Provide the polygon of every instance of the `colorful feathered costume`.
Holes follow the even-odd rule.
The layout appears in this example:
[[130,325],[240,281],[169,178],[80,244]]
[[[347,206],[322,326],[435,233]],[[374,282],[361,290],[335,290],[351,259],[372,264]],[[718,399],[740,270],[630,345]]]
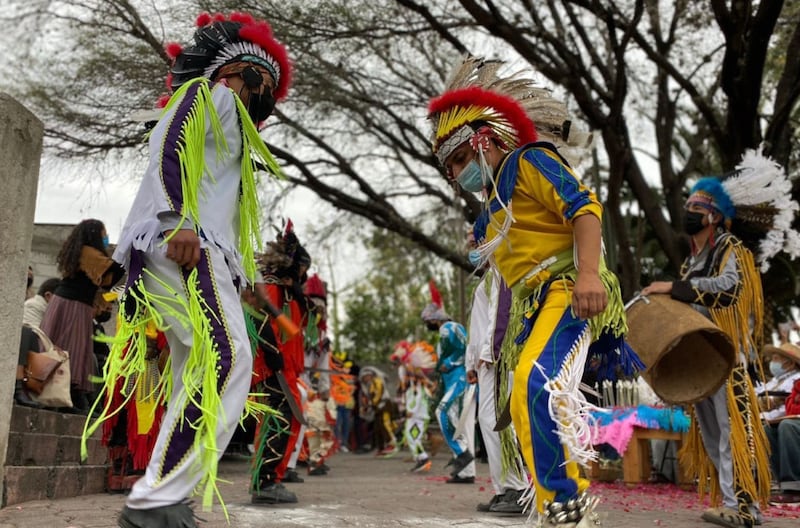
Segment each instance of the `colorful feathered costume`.
[[[258,121],[265,117],[262,103],[282,99],[288,90],[290,65],[284,48],[274,39],[269,25],[246,14],[234,13],[229,16],[204,14],[198,17],[193,44],[183,47],[174,43],[167,48],[174,64],[167,83],[173,92],[149,137],[149,163],[113,256],[128,270],[128,281],[121,302],[122,319],[108,361],[105,384],[107,404],[98,422],[87,428],[85,439],[114,411],[112,394],[120,379],[141,384],[147,369],[146,327],[151,324],[165,333],[171,349],[171,369],[164,375],[169,404],[146,474],[133,487],[122,515],[138,519],[151,515],[155,523],[165,508],[181,506],[183,500],[199,489],[205,509],[219,493],[216,482],[218,461],[242,416],[250,385],[252,359],[238,291],[239,286],[256,278],[254,251],[261,246],[256,171],[257,164],[277,176],[283,174],[257,130]],[[189,230],[200,240],[200,261],[190,270],[167,257],[167,245],[176,234]],[[263,97],[250,93],[248,106],[228,85],[227,79],[247,73],[251,87],[266,85]],[[180,515],[189,523],[191,517],[182,506]]]
[[[509,323],[498,375],[503,384],[509,371],[514,371],[510,411],[527,467],[531,470],[541,520],[552,525],[582,520],[592,501],[583,495],[590,483],[579,475],[578,463],[586,464],[595,456],[590,444],[588,407],[578,388],[590,346],[598,353],[612,353],[630,363],[638,361],[621,339],[627,327],[617,278],[606,266],[601,256],[595,265],[609,300],[604,311],[588,320],[577,318],[571,307],[573,289],[578,273],[573,224],[586,214],[601,219],[602,207],[594,193],[584,186],[561,151],[585,143],[587,136],[578,137],[564,106],[527,76],[499,76],[503,62],[467,57],[458,65],[447,81],[444,93],[430,102],[429,113],[433,126],[433,152],[446,169],[453,153],[469,144],[480,173],[485,200],[484,210],[473,228],[482,262],[495,267],[513,292]],[[484,154],[490,147],[506,154],[497,167],[490,167]],[[505,409],[505,387],[499,393],[500,409]],[[448,178],[460,177],[448,169]],[[513,445],[504,451],[513,457]]]
[[[711,177],[703,178],[694,185],[686,206],[699,206],[705,216],[721,215],[721,223],[712,229],[707,243],[702,249],[692,248],[692,254],[683,264],[680,280],[672,282],[671,297],[687,303],[710,318],[735,344],[738,360],[727,381],[714,395],[694,405],[689,439],[679,455],[690,474],[696,475],[700,483],[709,482],[712,505],[720,504],[735,511],[747,527],[754,524],[754,503],[765,504],[769,497],[770,483],[768,448],[751,379],[747,372],[747,364],[763,346],[763,296],[757,261],[763,272],[769,267],[769,259],[783,249],[793,258],[800,256],[800,235],[791,229],[791,223],[799,205],[790,198],[791,184],[779,166],[756,151],[747,151],[734,172],[721,178]],[[757,260],[742,239],[736,237],[742,233],[758,256]],[[710,490],[701,483],[699,490],[701,497]],[[726,515],[707,511],[705,515]]]

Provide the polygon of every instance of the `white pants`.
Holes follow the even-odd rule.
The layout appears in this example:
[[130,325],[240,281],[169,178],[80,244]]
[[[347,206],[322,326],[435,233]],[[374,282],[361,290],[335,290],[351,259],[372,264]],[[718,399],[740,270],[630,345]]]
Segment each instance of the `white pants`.
[[[301,425],[295,447],[287,465],[287,469],[295,469],[304,443],[305,433],[307,428],[305,425]],[[305,416],[307,417],[306,407],[308,392],[302,383],[297,383],[300,394],[301,402],[300,400],[301,409]]]
[[497,421],[495,397],[496,369],[494,364],[481,363],[477,370],[479,396],[478,403],[478,421],[487,456],[492,484],[496,495],[502,494],[509,490],[521,490],[529,487],[514,470],[509,470],[503,478],[502,471],[500,436],[498,432],[494,431]]
[[[165,332],[170,348],[173,387],[154,450],[144,476],[133,487],[126,502],[131,509],[148,509],[175,504],[190,496],[207,469],[199,466],[200,450],[195,447],[195,430],[180,421],[185,408],[187,421],[199,415],[193,406],[185,407],[186,397],[182,376],[193,340],[191,328],[186,328],[167,314],[162,314],[168,328]],[[252,373],[252,356],[238,291],[222,252],[212,247],[203,247],[198,268],[200,285],[206,305],[217,317],[209,317],[220,360],[217,386],[222,400],[217,413],[216,443],[219,457],[224,453],[240,419],[249,390]],[[166,258],[164,247],[145,255],[145,268],[180,295],[185,294],[183,272],[179,266]],[[144,285],[148,292],[158,295],[172,295],[156,281],[144,274]]]

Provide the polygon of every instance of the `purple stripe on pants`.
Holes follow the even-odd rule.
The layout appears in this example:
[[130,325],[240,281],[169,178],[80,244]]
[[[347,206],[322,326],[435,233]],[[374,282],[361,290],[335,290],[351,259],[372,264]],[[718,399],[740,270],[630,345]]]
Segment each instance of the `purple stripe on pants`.
[[[202,250],[200,260],[197,266],[198,273],[199,289],[207,306],[207,316],[210,323],[212,340],[216,343],[219,356],[217,364],[217,390],[221,393],[230,373],[233,361],[233,348],[226,329],[223,323],[225,316],[222,312],[213,281],[213,271],[210,266],[210,256],[207,250]],[[196,431],[191,425],[201,416],[201,411],[190,399],[184,411],[184,419],[182,423],[176,425],[165,453],[162,469],[162,476],[167,474],[179,464],[187,452],[191,449],[195,439]],[[183,279],[187,282],[190,271],[183,269]],[[202,402],[202,394],[192,395],[196,401]],[[215,430],[206,434],[216,434]],[[206,368],[214,368],[213,365]]]

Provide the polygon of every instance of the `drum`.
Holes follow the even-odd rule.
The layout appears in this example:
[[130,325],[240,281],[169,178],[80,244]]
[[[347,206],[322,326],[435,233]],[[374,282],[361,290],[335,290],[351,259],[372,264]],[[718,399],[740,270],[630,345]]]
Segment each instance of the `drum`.
[[736,351],[731,339],[709,319],[691,308],[688,304],[671,299],[667,294],[635,297],[626,307],[629,331],[625,339],[647,367],[642,375],[657,395],[667,404],[691,404],[704,399],[714,393],[728,378],[736,360]]

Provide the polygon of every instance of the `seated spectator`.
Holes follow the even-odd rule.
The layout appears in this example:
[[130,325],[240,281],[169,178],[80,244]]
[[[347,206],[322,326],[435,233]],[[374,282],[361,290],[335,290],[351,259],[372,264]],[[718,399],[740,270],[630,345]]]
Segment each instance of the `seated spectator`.
[[34,274],[32,266],[28,266],[27,275],[27,280],[25,298],[26,300],[34,296],[32,289],[33,284],[34,280]]
[[39,352],[41,349],[38,337],[29,327],[23,325],[20,344],[14,395],[14,402],[19,405],[37,408],[42,407],[39,403],[33,400],[25,387],[24,380],[26,376],[25,372],[27,364],[27,356],[29,351]]
[[800,379],[800,347],[789,343],[785,343],[777,347],[767,345],[764,349],[764,355],[770,358],[769,368],[772,378],[764,384],[759,384],[754,388],[758,397],[762,420],[769,421],[785,416],[785,400],[791,391],[795,381]]
[[39,328],[49,302],[60,282],[58,278],[50,278],[43,282],[40,286],[35,296],[28,299],[24,302],[23,313],[23,324]]
[[762,418],[765,422],[765,430],[771,446],[771,465],[774,477],[779,483],[779,492],[773,494],[770,503],[800,503],[800,347],[789,343],[785,343],[778,347],[766,346],[764,352],[771,354],[770,371],[774,377],[764,385],[758,387],[757,391],[768,396]]
[[124,273],[122,266],[115,262],[107,255],[108,237],[103,223],[98,220],[91,219],[83,221],[75,227],[63,245],[57,259],[58,268],[62,275],[62,279],[49,303],[40,327],[56,346],[69,352],[73,403],[75,410],[85,412],[89,407],[89,395],[93,389],[91,377],[93,372],[94,360],[92,333],[95,295],[99,289],[108,290],[118,282]]

